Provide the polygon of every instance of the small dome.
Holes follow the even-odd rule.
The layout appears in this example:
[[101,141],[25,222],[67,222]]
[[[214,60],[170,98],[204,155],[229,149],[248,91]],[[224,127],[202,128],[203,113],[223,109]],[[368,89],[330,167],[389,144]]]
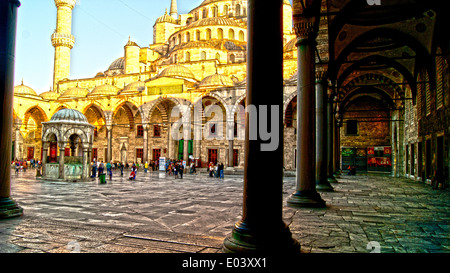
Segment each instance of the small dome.
[[221,74],[214,74],[206,77],[200,82],[199,87],[215,87],[232,86],[234,85],[233,81],[229,78]]
[[124,57],[121,57],[117,59],[109,66],[108,70],[111,70],[124,69],[125,65],[125,61]]
[[91,93],[87,94],[88,97],[95,96],[108,96],[117,95],[120,90],[120,89],[112,85],[106,84],[104,84],[93,89]]
[[22,84],[14,87],[14,95],[26,95],[37,96],[37,93],[31,88],[23,84],[23,81]]
[[162,17],[161,15],[158,19],[157,17],[156,23],[162,23],[166,22],[169,23],[176,24],[176,20],[171,16],[167,14],[167,9],[166,12]]
[[145,82],[140,81],[136,81],[136,82],[131,83],[127,85],[121,93],[128,92],[126,93],[133,92],[141,92],[145,90]]
[[46,91],[48,92],[44,92],[39,95],[41,97],[46,100],[55,100],[59,98],[62,95],[56,92],[50,91]]
[[193,73],[187,68],[181,65],[170,65],[161,72],[159,73],[159,77],[178,77],[182,78],[195,79],[195,77]]
[[69,89],[66,91],[59,97],[60,99],[65,98],[79,98],[86,97],[86,96],[89,92],[87,89],[78,87],[73,88]]
[[292,39],[288,42],[286,44],[283,49],[285,51],[283,52],[288,52],[297,50],[296,44],[297,40],[297,38],[294,38]]
[[50,122],[68,122],[85,123],[89,124],[87,119],[86,116],[77,110],[71,109],[62,109],[55,113],[51,118]]

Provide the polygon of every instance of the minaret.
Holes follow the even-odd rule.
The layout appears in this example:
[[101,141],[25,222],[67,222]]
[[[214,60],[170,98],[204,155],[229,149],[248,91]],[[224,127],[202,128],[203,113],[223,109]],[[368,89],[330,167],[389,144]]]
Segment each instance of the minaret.
[[54,64],[53,86],[53,90],[58,91],[57,85],[60,80],[67,78],[69,78],[70,72],[70,52],[73,47],[75,42],[75,37],[71,34],[72,16],[72,11],[76,3],[76,0],[54,0],[57,8],[57,22],[55,32],[52,34],[51,39],[53,47],[55,47]]
[[170,15],[171,16],[175,19],[178,19],[177,8],[177,1],[175,0],[171,0]]

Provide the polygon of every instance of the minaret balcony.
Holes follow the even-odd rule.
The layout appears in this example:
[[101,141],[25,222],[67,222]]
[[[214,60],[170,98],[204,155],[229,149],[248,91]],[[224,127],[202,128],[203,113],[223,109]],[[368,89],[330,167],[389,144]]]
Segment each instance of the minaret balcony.
[[51,39],[53,47],[62,46],[68,47],[71,49],[72,49],[75,43],[75,38],[74,36],[70,34],[60,33],[53,33],[51,37]]

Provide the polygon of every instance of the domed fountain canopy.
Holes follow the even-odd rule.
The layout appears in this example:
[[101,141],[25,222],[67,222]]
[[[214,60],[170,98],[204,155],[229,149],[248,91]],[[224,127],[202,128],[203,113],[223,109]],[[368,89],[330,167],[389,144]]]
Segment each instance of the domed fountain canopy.
[[48,122],[51,123],[70,123],[85,124],[89,124],[88,120],[87,120],[86,116],[79,111],[74,109],[62,109],[57,112],[52,116],[50,121]]

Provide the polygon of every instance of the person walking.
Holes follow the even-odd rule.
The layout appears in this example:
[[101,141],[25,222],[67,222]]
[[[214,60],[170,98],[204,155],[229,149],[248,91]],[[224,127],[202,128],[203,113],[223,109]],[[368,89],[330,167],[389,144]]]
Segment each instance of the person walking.
[[112,163],[110,162],[108,162],[106,166],[108,174],[110,178],[111,181],[112,179]]
[[92,163],[92,173],[91,178],[95,178],[96,176],[97,169],[97,165],[95,161]]
[[185,169],[183,164],[181,163],[180,162],[179,169],[180,179],[184,179],[183,178],[184,169]]
[[119,168],[121,172],[121,176],[123,176],[124,164],[123,162],[119,162]]
[[222,163],[220,163],[218,167],[219,175],[221,179],[224,179],[224,164]]
[[144,173],[147,173],[148,171],[148,165],[149,167],[147,160],[144,165]]

